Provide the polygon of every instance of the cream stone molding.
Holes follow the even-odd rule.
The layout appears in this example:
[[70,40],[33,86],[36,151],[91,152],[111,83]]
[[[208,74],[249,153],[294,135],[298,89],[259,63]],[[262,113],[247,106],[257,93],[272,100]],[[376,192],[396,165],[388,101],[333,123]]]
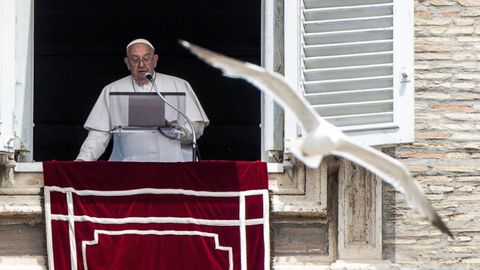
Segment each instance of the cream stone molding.
[[307,169],[302,163],[295,159],[292,159],[292,163],[287,165],[283,173],[269,173],[269,190],[271,191],[272,209],[273,213],[284,214],[294,214],[311,215],[325,217],[327,216],[327,185],[328,167],[329,159],[325,160],[318,169]]
[[2,153],[1,155],[0,153],[0,188],[7,187],[13,187],[15,184],[14,174],[14,170],[13,170],[16,165],[16,163],[13,157],[13,154],[6,153]]
[[37,195],[41,193],[41,190],[44,184],[43,179],[43,167],[41,162],[29,163],[16,162],[15,164],[7,168],[4,164],[7,157],[5,157],[1,164],[3,164],[0,168],[0,170],[2,177],[2,184],[0,187],[0,195]]
[[338,211],[338,258],[346,260],[382,260],[382,182],[374,174],[355,164],[341,158],[339,170],[339,188]]

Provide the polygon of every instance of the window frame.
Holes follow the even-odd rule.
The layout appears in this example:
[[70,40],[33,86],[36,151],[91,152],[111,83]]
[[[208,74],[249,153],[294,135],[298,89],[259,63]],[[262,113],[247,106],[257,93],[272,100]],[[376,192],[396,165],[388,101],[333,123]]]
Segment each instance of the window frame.
[[19,162],[33,162],[33,129],[34,125],[33,121],[34,73],[34,0],[2,0],[0,3],[0,66],[0,152],[4,151],[10,154],[15,153]]
[[[414,13],[413,0],[393,0],[393,86],[394,92],[393,115],[393,125],[387,128],[373,129],[354,129],[346,127],[341,128],[346,134],[367,145],[376,146],[404,143],[410,143],[414,141]],[[300,59],[302,59],[301,47],[302,0],[284,1],[285,18],[285,79],[293,86],[295,86],[302,95],[302,64]],[[290,112],[285,111],[284,137],[286,144],[303,134],[299,124]],[[290,152],[287,147],[286,153]]]

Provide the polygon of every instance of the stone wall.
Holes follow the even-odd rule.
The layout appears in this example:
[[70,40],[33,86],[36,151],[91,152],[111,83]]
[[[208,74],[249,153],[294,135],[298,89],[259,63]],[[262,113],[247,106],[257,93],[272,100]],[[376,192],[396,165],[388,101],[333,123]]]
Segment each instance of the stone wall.
[[[419,218],[418,214],[406,207],[403,198],[385,186],[384,199],[384,257],[399,264],[406,269],[480,269],[480,88],[480,0],[415,0],[415,45],[416,135],[415,143],[401,146],[395,149],[395,156],[408,166],[456,237],[453,241]],[[395,197],[396,203],[391,203]]]
[[[40,164],[37,164],[37,168],[33,169],[26,164],[16,164],[17,173],[13,173],[13,167],[5,165],[8,157],[5,155],[0,155],[0,173],[3,177],[0,180],[0,269],[5,270],[24,270],[46,269],[46,241],[42,199],[43,177]],[[22,172],[22,167],[26,167],[26,172]]]

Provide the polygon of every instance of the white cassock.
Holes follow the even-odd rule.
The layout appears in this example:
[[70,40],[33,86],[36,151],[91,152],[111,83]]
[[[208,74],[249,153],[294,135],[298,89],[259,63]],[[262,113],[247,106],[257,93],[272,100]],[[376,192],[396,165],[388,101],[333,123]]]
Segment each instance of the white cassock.
[[[90,133],[81,148],[77,159],[89,161],[98,159],[107,146],[112,134],[114,138],[113,149],[109,161],[150,161],[167,162],[192,161],[192,154],[191,135],[182,140],[174,139],[165,136],[156,130],[149,130],[138,132],[122,132],[110,133],[113,128],[111,121],[112,116],[110,108],[110,101],[109,97],[111,92],[155,92],[153,85],[149,82],[145,85],[141,86],[137,85],[133,80],[131,76],[127,76],[108,85],[104,88],[88,117],[84,126]],[[156,73],[154,79],[159,91],[164,92],[176,92],[185,93],[185,113],[192,123],[194,127],[197,139],[203,134],[203,129],[210,123],[201,105],[193,90],[187,81],[179,78],[159,73]],[[166,121],[177,121],[185,124],[185,120],[173,109],[166,105],[165,114]],[[189,125],[184,124],[185,130],[190,131]]]

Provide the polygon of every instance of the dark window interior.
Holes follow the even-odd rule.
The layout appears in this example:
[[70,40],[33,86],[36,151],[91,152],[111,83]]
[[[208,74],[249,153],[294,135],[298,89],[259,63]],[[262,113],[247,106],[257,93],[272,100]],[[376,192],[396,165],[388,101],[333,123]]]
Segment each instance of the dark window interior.
[[[218,52],[252,63],[260,64],[260,0],[201,1],[141,0],[133,1],[119,0],[115,1],[69,0],[35,0],[34,69],[34,161],[53,160],[73,160],[88,132],[83,129],[83,124],[103,87],[107,84],[129,74],[123,61],[126,43],[141,36],[148,39],[155,45],[159,59],[156,71],[187,79],[193,87],[211,122],[198,142],[203,159],[256,160],[260,158],[260,92],[243,80],[224,78],[219,71],[203,63],[180,46],[176,40],[183,39]],[[111,149],[110,145],[101,159],[108,159]]]

